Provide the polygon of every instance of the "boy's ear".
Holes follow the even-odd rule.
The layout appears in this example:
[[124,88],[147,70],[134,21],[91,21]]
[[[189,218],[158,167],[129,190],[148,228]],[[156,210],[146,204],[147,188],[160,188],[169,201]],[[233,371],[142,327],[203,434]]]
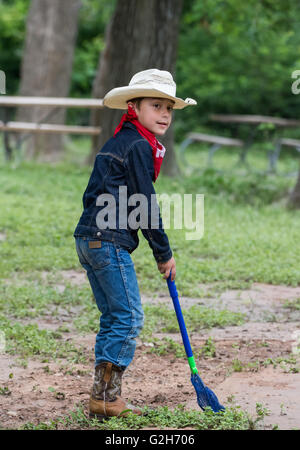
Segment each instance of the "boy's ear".
[[133,108],[136,113],[136,104],[133,102],[127,102],[127,106],[129,107],[130,105],[132,109]]
[[138,109],[137,102],[128,101],[127,104],[127,105],[132,107],[137,114],[137,112]]

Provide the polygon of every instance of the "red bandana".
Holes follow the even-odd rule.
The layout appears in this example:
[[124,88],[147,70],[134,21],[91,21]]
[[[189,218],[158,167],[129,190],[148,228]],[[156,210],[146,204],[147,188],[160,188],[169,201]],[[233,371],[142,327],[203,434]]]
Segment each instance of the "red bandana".
[[139,122],[136,114],[133,108],[129,104],[128,109],[128,113],[123,115],[119,124],[115,130],[114,136],[120,131],[124,123],[125,122],[129,122],[133,123],[136,127],[138,131],[149,143],[152,148],[152,154],[154,166],[154,176],[153,181],[155,182],[159,174],[164,155],[166,150],[164,146],[156,139],[155,135],[146,128]]

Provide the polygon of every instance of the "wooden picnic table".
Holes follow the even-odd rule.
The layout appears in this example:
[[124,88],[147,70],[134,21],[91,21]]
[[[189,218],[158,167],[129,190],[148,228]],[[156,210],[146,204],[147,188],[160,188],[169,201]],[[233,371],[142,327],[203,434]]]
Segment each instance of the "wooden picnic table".
[[216,114],[212,114],[210,117],[211,120],[224,123],[233,123],[255,125],[259,125],[263,123],[268,123],[273,124],[280,127],[296,127],[300,126],[300,120],[282,118],[269,116],[257,115],[230,115]]
[[[240,155],[240,163],[247,165],[246,158],[247,154],[253,143],[258,131],[260,124],[270,124],[274,125],[274,129],[266,130],[268,136],[271,131],[276,131],[277,128],[291,128],[300,127],[300,120],[260,115],[242,115],[213,114],[209,117],[213,121],[221,123],[243,125],[249,125],[250,130],[246,139]],[[273,151],[269,151],[269,171],[276,171],[276,165],[279,153],[276,149],[278,145],[277,141],[275,141]],[[280,138],[278,142],[283,141]]]
[[12,107],[31,106],[54,107],[66,107],[79,108],[100,109],[104,107],[102,99],[78,98],[49,97],[15,96],[8,96],[0,96],[0,107]]
[[[100,127],[77,126],[43,123],[56,113],[59,108],[76,108],[101,109],[104,107],[102,99],[80,98],[47,97],[29,96],[14,96],[0,95],[0,106],[3,110],[3,121],[0,121],[0,131],[3,131],[5,154],[7,159],[11,159],[12,151],[9,141],[9,132],[16,132],[23,133],[18,137],[17,147],[20,147],[22,141],[28,138],[31,133],[47,133],[60,134],[64,133],[71,134],[75,134],[98,135],[101,131]],[[35,105],[46,109],[46,113],[35,122],[15,122],[7,120],[9,116],[7,109],[17,107],[35,107]]]

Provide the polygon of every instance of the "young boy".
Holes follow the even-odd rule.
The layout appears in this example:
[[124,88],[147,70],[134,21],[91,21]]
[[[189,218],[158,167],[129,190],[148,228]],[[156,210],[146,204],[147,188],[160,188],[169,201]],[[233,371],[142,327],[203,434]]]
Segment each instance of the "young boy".
[[[173,281],[176,274],[176,265],[156,202],[157,221],[154,221],[153,195],[155,196],[153,185],[159,173],[165,151],[164,147],[157,141],[156,136],[163,136],[171,124],[173,108],[180,109],[196,103],[193,99],[183,100],[175,96],[176,86],[170,73],[156,69],[150,69],[135,74],[128,86],[112,89],[104,98],[104,105],[110,108],[127,109],[112,138],[108,140],[96,156],[93,170],[83,197],[84,210],[74,233],[79,261],[86,271],[97,305],[101,313],[100,322],[100,330],[96,337],[95,350],[95,375],[89,403],[90,416],[102,419],[108,417],[121,415],[125,409],[139,415],[141,410],[127,403],[121,396],[121,384],[123,372],[133,360],[136,344],[135,339],[139,334],[143,326],[144,317],[136,274],[130,254],[137,248],[139,243],[138,232],[139,227],[148,242],[157,263],[158,269],[166,280],[170,274]],[[144,201],[138,215],[134,209],[137,196],[142,194]],[[147,223],[141,227],[142,220]]]

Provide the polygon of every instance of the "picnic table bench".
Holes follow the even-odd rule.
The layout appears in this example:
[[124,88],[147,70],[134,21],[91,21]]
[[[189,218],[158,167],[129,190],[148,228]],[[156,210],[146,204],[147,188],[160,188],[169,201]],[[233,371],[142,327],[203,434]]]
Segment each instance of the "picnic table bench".
[[221,123],[241,125],[245,125],[249,127],[249,131],[245,140],[238,139],[199,133],[189,133],[180,146],[180,153],[185,164],[187,164],[184,156],[186,148],[195,141],[211,143],[213,145],[209,148],[208,165],[212,165],[212,158],[214,154],[220,147],[225,146],[237,147],[241,149],[239,160],[237,164],[245,165],[249,168],[246,158],[249,150],[253,144],[258,131],[261,124],[272,124],[269,130],[266,130],[266,134],[270,139],[271,144],[273,144],[273,150],[269,150],[268,157],[269,162],[267,172],[275,172],[277,163],[283,145],[293,147],[300,152],[299,141],[294,139],[287,138],[271,139],[271,133],[279,128],[300,127],[300,120],[288,119],[277,117],[258,115],[239,115],[211,114],[210,120]]
[[[49,119],[59,108],[79,108],[100,109],[104,108],[102,99],[63,98],[61,97],[38,97],[12,96],[0,95],[0,105],[4,110],[4,117],[0,124],[0,129],[4,134],[4,145],[6,158],[11,159],[12,151],[9,139],[9,133],[13,133],[18,132],[24,134],[17,140],[17,147],[32,133],[70,134],[75,134],[96,135],[102,132],[100,127],[81,126],[77,126],[56,124],[44,123],[44,121]],[[32,107],[37,106],[51,108],[47,113],[36,122],[20,122],[8,121],[7,107],[23,107]]]
[[300,140],[288,138],[279,138],[275,143],[275,147],[274,152],[272,152],[270,163],[270,167],[273,172],[277,171],[276,170],[277,161],[278,161],[282,148],[282,146],[292,147],[293,148],[299,153],[300,153]]
[[263,123],[271,123],[280,127],[296,127],[300,126],[300,120],[292,119],[288,119],[276,117],[259,115],[233,115],[215,114],[210,115],[211,120],[225,123],[229,123],[250,124],[258,126]]
[[225,137],[200,133],[189,133],[186,138],[182,143],[180,149],[181,156],[185,164],[187,165],[187,162],[185,158],[185,151],[188,146],[194,141],[210,143],[212,145],[209,150],[207,165],[208,167],[212,165],[212,159],[214,154],[217,150],[223,146],[243,147],[244,143],[242,140]]
[[4,131],[19,132],[25,131],[29,132],[42,133],[52,133],[56,134],[58,133],[63,134],[61,133],[79,134],[96,135],[100,133],[101,129],[97,127],[79,126],[64,125],[52,124],[45,124],[26,122],[16,122],[12,121],[4,123],[5,122],[0,121],[0,130]]
[[[282,129],[300,127],[300,120],[294,119],[289,119],[277,117],[258,115],[235,115],[213,114],[210,118],[214,121],[231,124],[248,125],[251,127],[250,131],[241,155],[241,161],[246,163],[246,156],[254,141],[254,139],[261,124],[272,124],[275,132],[278,128]],[[275,139],[270,139],[273,144],[273,150],[269,152],[268,156],[269,162],[269,166],[267,172],[275,172],[277,163],[282,145],[294,146],[297,150],[297,145],[294,145],[296,141],[288,138],[279,138]]]
[[[274,128],[269,130],[268,136],[273,144],[273,150],[269,151],[268,157],[269,161],[267,172],[275,172],[277,163],[282,145],[292,145],[292,140],[295,144],[295,140],[287,138],[272,139],[269,134],[276,131],[279,129],[300,127],[300,120],[277,117],[258,115],[234,115],[214,114],[210,116],[211,120],[221,123],[236,124],[240,125],[244,124],[250,126],[250,131],[248,134],[245,145],[242,150],[241,159],[240,157],[241,162],[246,164],[246,156],[253,143],[261,124],[270,124],[274,126]],[[284,144],[285,141],[289,144]]]

